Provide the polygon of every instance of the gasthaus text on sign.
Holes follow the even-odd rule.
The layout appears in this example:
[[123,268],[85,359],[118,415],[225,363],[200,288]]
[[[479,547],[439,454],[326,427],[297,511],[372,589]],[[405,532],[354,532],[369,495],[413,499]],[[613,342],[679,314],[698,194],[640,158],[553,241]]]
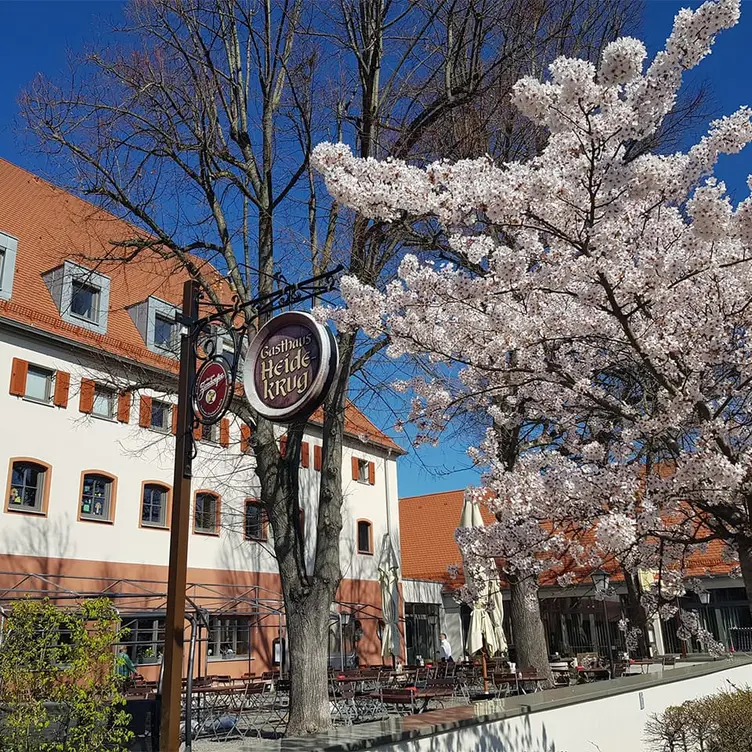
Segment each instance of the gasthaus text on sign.
[[273,318],[262,327],[252,341],[244,365],[244,387],[249,401],[261,416],[274,421],[285,422],[310,413],[323,402],[337,369],[338,357],[336,342],[330,330],[315,321],[311,315],[303,312],[288,312]]

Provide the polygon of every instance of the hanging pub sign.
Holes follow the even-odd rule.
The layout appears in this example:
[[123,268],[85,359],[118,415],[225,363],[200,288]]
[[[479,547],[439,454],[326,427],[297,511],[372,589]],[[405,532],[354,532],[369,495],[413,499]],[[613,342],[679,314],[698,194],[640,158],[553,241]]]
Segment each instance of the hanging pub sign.
[[207,424],[214,423],[222,417],[230,401],[232,394],[231,386],[232,380],[230,371],[225,361],[221,359],[207,361],[199,370],[196,377],[193,395],[194,409],[202,423]]
[[297,417],[310,414],[322,403],[331,385],[338,366],[338,352],[335,338],[329,328],[321,325],[309,314],[301,312],[287,312],[279,315],[267,322],[259,331],[251,342],[244,366],[244,388],[250,404],[262,416],[275,422],[288,422]]

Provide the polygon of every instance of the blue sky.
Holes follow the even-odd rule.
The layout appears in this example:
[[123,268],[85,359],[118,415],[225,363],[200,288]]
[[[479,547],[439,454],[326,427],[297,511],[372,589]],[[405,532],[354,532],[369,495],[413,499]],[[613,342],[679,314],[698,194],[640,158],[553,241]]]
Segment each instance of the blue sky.
[[[24,136],[14,128],[19,91],[41,72],[54,79],[65,72],[68,55],[107,41],[107,29],[122,20],[122,0],[0,0],[0,26],[3,30],[3,54],[0,60],[0,156],[41,175],[47,172],[45,162],[25,149]],[[711,93],[713,115],[729,114],[743,104],[752,104],[752,89],[749,84],[749,71],[752,66],[752,0],[742,2],[742,19],[736,27],[719,38],[713,52],[692,75],[693,83],[707,83]],[[400,462],[400,492],[402,496],[459,488],[475,481],[478,475],[468,467],[461,436],[436,447],[413,452]],[[695,7],[700,3],[674,0],[647,0],[640,36],[645,40],[651,55],[659,49],[669,32],[675,13],[683,6]],[[745,181],[752,170],[752,152],[749,148],[742,156],[724,159],[718,173],[725,181],[737,201],[746,195]]]

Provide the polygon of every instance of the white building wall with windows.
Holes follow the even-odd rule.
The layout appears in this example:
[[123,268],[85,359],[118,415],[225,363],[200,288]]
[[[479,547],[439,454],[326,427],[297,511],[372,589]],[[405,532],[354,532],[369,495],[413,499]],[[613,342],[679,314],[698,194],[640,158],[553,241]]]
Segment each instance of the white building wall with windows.
[[[114,396],[113,418],[107,419],[79,411],[81,393],[87,382],[111,383],[114,375],[101,357],[48,335],[25,333],[19,328],[0,325],[0,410],[5,428],[0,435],[0,460],[8,472],[0,544],[0,554],[32,556],[40,562],[40,572],[54,559],[80,559],[101,562],[167,565],[169,546],[169,530],[142,523],[142,507],[145,482],[172,486],[174,441],[169,422],[163,432],[139,426],[139,398],[132,399],[128,424],[117,421],[117,400]],[[195,532],[195,518],[192,514],[189,554],[190,568],[276,572],[271,543],[244,539],[246,499],[258,497],[258,481],[254,473],[252,456],[240,452],[240,421],[231,418],[229,447],[200,440],[191,490],[211,492],[220,497],[221,523],[217,536]],[[341,560],[343,578],[378,580],[378,565],[385,532],[389,531],[399,561],[396,456],[377,446],[352,440],[345,445],[342,467],[344,494]],[[29,458],[47,465],[45,515],[10,503],[12,458]],[[320,431],[313,425],[305,439],[309,446],[309,467],[300,470],[309,566],[315,549],[315,526],[319,472],[313,466],[314,445],[321,445]],[[110,520],[102,522],[81,511],[84,471],[111,479]],[[53,405],[54,384],[50,384],[49,401],[44,402],[43,382],[34,368],[48,369],[54,382],[57,372],[70,375],[66,408]],[[9,394],[14,358],[31,364],[27,381],[28,397]],[[353,457],[372,463],[373,482],[352,479]],[[370,552],[358,552],[357,524],[360,519],[371,524]],[[144,388],[140,393],[171,404],[174,398]],[[107,402],[99,391],[94,398],[101,412]]]

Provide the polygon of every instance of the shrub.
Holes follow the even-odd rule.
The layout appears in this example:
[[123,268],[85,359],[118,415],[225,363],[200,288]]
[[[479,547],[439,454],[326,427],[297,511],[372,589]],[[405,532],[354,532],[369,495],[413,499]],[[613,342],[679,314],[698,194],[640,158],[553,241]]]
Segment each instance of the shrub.
[[46,600],[42,601],[25,600],[15,603],[5,620],[0,648],[0,750],[18,752],[88,752],[92,750],[124,750],[131,735],[127,728],[129,717],[123,710],[124,700],[120,691],[121,681],[117,675],[114,649],[119,637],[119,616],[110,601],[104,598],[84,601],[74,610],[62,610]]
[[662,714],[654,714],[647,723],[645,732],[646,740],[652,752],[752,752],[752,690],[746,687],[686,702],[679,706],[668,707]]

